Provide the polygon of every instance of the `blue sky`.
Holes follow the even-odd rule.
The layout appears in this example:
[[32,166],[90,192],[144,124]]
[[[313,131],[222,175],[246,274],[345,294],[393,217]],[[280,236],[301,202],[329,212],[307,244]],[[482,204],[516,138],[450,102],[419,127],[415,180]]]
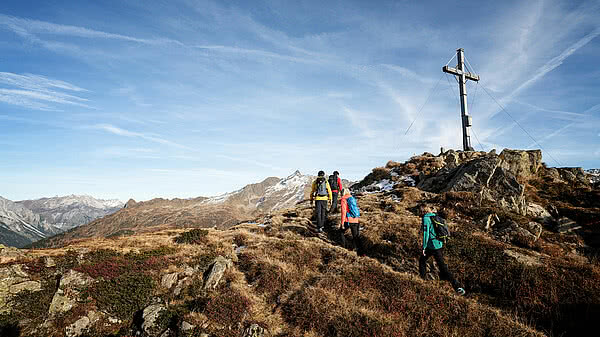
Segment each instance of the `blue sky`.
[[344,178],[359,179],[391,159],[401,161],[424,151],[438,153],[440,147],[460,149],[462,145],[456,81],[440,71],[460,46],[473,68],[481,77],[481,82],[466,85],[474,128],[473,146],[477,149],[531,149],[539,147],[493,100],[493,96],[544,149],[544,161],[551,166],[600,167],[600,1],[236,1],[4,1],[0,6],[0,195],[15,200],[70,194],[87,194],[102,198],[137,199],[207,196],[230,191],[269,176],[285,176],[298,169],[305,173],[339,170]]

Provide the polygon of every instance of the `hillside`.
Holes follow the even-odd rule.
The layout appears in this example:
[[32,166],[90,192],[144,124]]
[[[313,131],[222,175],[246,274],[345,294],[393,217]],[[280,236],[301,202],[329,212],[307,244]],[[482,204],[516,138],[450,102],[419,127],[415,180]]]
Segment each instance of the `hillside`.
[[[429,154],[414,157],[405,163],[389,162],[385,167],[377,168],[354,187],[360,210],[365,256],[358,256],[352,249],[349,233],[345,232],[348,246],[342,247],[340,233],[317,234],[312,219],[312,208],[306,200],[288,208],[257,216],[226,229],[193,229],[168,226],[146,227],[145,231],[119,236],[76,239],[65,248],[20,250],[6,248],[0,251],[0,307],[3,336],[129,336],[137,334],[149,336],[545,336],[579,336],[588,331],[590,321],[600,313],[600,272],[597,235],[600,212],[600,190],[592,186],[582,169],[545,167],[539,151],[505,151],[499,155],[494,153],[449,151],[436,156]],[[418,210],[423,204],[435,208],[451,223],[452,235],[445,252],[448,264],[467,291],[466,297],[457,296],[447,282],[437,280],[436,265],[430,264],[426,282],[416,276],[421,237]],[[180,201],[182,209],[204,200]],[[330,216],[329,221],[336,225],[339,214]],[[157,208],[168,207],[160,201],[154,201]]]
[[[163,226],[175,228],[194,227],[226,229],[240,222],[251,219],[259,215],[293,206],[308,197],[314,176],[304,175],[297,171],[285,178],[270,177],[259,183],[250,184],[236,191],[209,198],[202,197],[191,199],[174,199],[170,200],[159,198],[144,202],[136,202],[132,200],[128,202],[126,207],[115,213],[61,234],[35,243],[34,247],[58,247],[66,245],[69,241],[83,238],[116,236],[154,230],[150,227]],[[345,185],[350,183],[346,180],[342,180]]]

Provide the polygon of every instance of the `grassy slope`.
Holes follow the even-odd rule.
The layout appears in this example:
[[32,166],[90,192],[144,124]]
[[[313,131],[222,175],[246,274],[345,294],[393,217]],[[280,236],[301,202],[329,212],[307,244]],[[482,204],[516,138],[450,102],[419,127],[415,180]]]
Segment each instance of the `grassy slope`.
[[[169,304],[170,311],[163,319],[164,326],[172,325],[184,319],[197,326],[197,336],[201,330],[216,336],[239,336],[244,328],[254,322],[267,328],[273,336],[540,336],[581,336],[599,311],[600,295],[600,267],[573,249],[583,245],[578,234],[556,234],[545,231],[536,243],[516,239],[512,243],[499,242],[479,224],[479,219],[491,213],[523,223],[529,219],[503,212],[490,204],[477,205],[472,194],[464,192],[458,193],[432,194],[408,187],[398,187],[391,193],[380,193],[358,196],[367,256],[361,257],[339,246],[339,237],[315,234],[311,220],[312,210],[307,203],[258,219],[265,227],[244,223],[225,231],[211,230],[196,236],[193,244],[178,244],[173,241],[186,229],[173,229],[113,238],[79,240],[68,248],[74,251],[89,251],[82,258],[64,248],[30,251],[27,269],[44,283],[44,290],[34,296],[20,296],[16,307],[18,315],[32,320],[18,327],[23,335],[38,335],[51,297],[55,272],[75,268],[101,281],[90,287],[87,301],[57,320],[49,335],[62,336],[61,328],[73,322],[89,309],[106,311],[122,319],[122,323],[108,327],[98,324],[90,334],[97,336],[128,335],[136,313],[154,296],[159,296]],[[422,280],[417,277],[417,260],[420,249],[419,219],[415,211],[420,204],[429,204],[443,210],[453,225],[454,237],[446,247],[447,263],[469,292],[467,297],[457,297],[447,282]],[[223,255],[235,261],[216,291],[208,292],[201,290],[201,275],[216,255]],[[185,265],[198,267],[194,280],[179,296],[159,286],[163,274],[183,270]],[[58,267],[44,268],[37,257],[57,255]],[[4,327],[14,327],[15,316],[2,316]],[[553,195],[546,195],[537,202],[552,202]],[[132,294],[130,284],[145,285]],[[432,264],[430,276],[435,279],[435,268]],[[122,298],[136,299],[121,303]],[[235,246],[245,246],[236,253]]]

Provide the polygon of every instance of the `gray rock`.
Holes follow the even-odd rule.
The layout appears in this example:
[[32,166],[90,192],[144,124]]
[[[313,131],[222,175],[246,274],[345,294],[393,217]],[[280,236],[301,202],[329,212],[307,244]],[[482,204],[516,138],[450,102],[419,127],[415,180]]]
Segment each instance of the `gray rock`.
[[54,296],[50,305],[49,312],[50,317],[52,317],[59,313],[63,313],[68,311],[75,306],[80,299],[79,296],[82,289],[91,283],[93,279],[82,273],[72,270],[70,270],[63,275],[60,281],[59,286]]
[[542,160],[542,154],[540,150],[532,150],[526,151],[518,150],[504,149],[499,156],[503,169],[510,172],[521,182],[526,181],[536,176],[541,166]]
[[18,293],[25,290],[34,291],[42,290],[39,282],[31,280],[28,274],[22,270],[22,265],[12,265],[0,268],[0,313],[5,313],[11,311],[11,304],[10,302],[13,296]]
[[450,191],[455,192],[461,191],[474,192],[478,194],[481,201],[485,200],[497,203],[501,208],[521,214],[526,214],[526,203],[524,195],[524,186],[519,183],[513,174],[502,166],[503,161],[497,156],[481,156],[464,163],[453,169],[443,168],[437,171],[435,175],[428,178],[422,177],[417,187],[430,192],[446,192]]
[[257,324],[253,324],[246,328],[242,336],[245,337],[264,337],[266,334],[266,330]]
[[90,324],[90,320],[87,316],[83,316],[85,317],[82,317],[72,324],[66,327],[65,334],[68,337],[76,337],[80,336],[89,326]]
[[219,255],[214,261],[211,267],[210,271],[205,279],[204,284],[204,289],[215,289],[220,281],[223,275],[227,268],[231,266],[231,261]]
[[160,317],[161,313],[167,309],[163,304],[154,304],[147,307],[143,310],[142,317],[143,319],[142,328],[145,333],[150,336],[160,336],[164,332],[162,327],[157,326],[157,319]]
[[535,236],[535,238],[534,242],[538,240],[541,235],[543,228],[541,224],[534,222],[530,222],[525,226],[528,231]]
[[529,203],[527,209],[527,215],[532,217],[536,220],[544,224],[548,225],[553,223],[554,219],[550,213],[540,205],[533,203]]
[[33,291],[31,292],[40,291],[41,289],[41,284],[37,281],[26,281],[20,283],[14,284],[10,286],[10,293],[13,294],[17,294],[22,291]]
[[55,260],[51,257],[45,257],[45,264],[46,268],[51,268],[56,266]]
[[178,278],[178,273],[169,273],[171,274],[167,274],[163,275],[161,282],[162,287],[169,289],[177,282]]
[[189,323],[186,321],[182,321],[180,328],[181,331],[184,332],[192,331],[195,327],[196,326]]

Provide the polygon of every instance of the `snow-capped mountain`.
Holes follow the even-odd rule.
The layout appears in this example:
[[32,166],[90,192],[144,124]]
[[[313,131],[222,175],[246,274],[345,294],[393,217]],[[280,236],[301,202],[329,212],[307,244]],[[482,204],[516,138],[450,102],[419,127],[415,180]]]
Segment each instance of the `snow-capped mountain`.
[[311,186],[314,176],[303,175],[297,170],[291,175],[278,181],[276,184],[268,188],[267,189],[262,197],[256,202],[256,208],[262,210],[267,210],[271,211],[294,206],[295,204],[310,196],[309,195]]
[[11,246],[21,247],[44,238],[49,237],[117,211],[125,204],[121,201],[115,200],[101,200],[86,196],[69,195],[69,196],[37,199],[14,202],[10,200],[0,197],[0,243]]
[[239,190],[206,199],[203,203],[208,204],[224,204],[233,205],[244,208],[248,210],[270,211],[293,206],[298,202],[307,197],[310,191],[311,184],[314,177],[307,175],[302,175],[299,171],[295,171],[293,174],[285,178],[270,177],[259,183],[255,184],[250,184]]
[[26,200],[17,202],[35,213],[40,215],[42,220],[64,231],[89,222],[106,215],[111,214],[123,207],[124,202],[117,200],[108,200],[96,199],[90,196],[84,195],[71,195],[67,196],[47,198],[43,198],[35,200]]
[[0,197],[0,243],[13,246],[21,247],[29,243],[33,242],[60,232],[59,229],[46,223],[42,220],[40,215],[35,213],[23,206],[10,200]]

